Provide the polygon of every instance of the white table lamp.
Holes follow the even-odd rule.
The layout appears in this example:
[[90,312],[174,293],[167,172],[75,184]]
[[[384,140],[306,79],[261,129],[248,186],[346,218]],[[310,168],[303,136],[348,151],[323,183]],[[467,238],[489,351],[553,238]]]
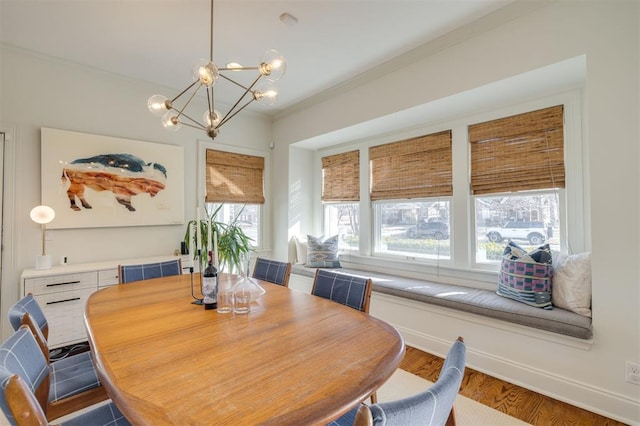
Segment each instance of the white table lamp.
[[51,256],[46,254],[45,246],[46,224],[50,223],[55,217],[55,212],[50,206],[41,205],[33,208],[30,213],[31,219],[42,226],[42,251],[41,255],[36,256],[36,264],[35,269],[39,270],[51,268],[52,265]]

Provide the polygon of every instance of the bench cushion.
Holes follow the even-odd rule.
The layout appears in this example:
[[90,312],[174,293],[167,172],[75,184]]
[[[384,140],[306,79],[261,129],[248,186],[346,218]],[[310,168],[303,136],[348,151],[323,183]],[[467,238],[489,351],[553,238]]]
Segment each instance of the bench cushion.
[[[527,305],[520,302],[499,296],[494,291],[455,285],[431,282],[417,279],[347,268],[341,268],[339,272],[369,277],[373,279],[373,291],[419,301],[514,323],[582,339],[590,339],[592,335],[591,318],[558,308],[551,310],[546,310]],[[313,277],[315,269],[297,265],[293,267],[292,273]]]

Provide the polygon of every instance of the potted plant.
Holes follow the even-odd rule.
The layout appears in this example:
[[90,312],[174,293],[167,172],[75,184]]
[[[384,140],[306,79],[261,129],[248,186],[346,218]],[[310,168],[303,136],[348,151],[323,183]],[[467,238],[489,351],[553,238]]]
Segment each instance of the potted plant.
[[[247,254],[253,250],[251,243],[252,239],[246,235],[242,229],[237,223],[242,209],[229,224],[222,222],[216,220],[216,216],[222,207],[222,203],[216,210],[210,213],[205,208],[206,218],[202,219],[190,220],[187,224],[184,239],[186,246],[193,250],[192,254],[195,259],[199,250],[206,251],[205,247],[212,248],[217,241],[219,269],[231,273],[240,273],[242,269],[241,260],[243,255]],[[203,253],[203,257],[206,258],[206,253]]]

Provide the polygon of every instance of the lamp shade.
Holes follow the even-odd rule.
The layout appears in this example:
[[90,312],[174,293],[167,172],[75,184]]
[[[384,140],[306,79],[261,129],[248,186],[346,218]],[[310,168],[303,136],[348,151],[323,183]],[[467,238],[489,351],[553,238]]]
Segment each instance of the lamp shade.
[[50,206],[41,205],[33,208],[30,213],[30,218],[36,223],[40,224],[42,228],[42,254],[37,256],[36,257],[36,269],[47,269],[51,268],[51,256],[46,254],[45,247],[45,236],[46,224],[50,223],[55,217],[55,212]]
[[35,222],[39,224],[47,224],[51,222],[55,218],[55,214],[54,210],[50,207],[45,205],[41,205],[33,208],[30,213],[30,218]]

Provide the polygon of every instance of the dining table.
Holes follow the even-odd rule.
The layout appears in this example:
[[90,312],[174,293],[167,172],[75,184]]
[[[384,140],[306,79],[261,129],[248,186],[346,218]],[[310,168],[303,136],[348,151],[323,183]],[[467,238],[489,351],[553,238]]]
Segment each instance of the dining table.
[[[388,379],[400,364],[406,350],[403,339],[394,327],[370,315],[330,300],[257,279],[266,292],[251,304],[249,313],[219,313],[194,303],[193,288],[199,289],[199,274],[183,274],[112,286],[93,293],[87,301],[84,318],[93,359],[101,381],[111,399],[133,425],[320,425],[332,421],[364,401]],[[229,274],[219,274],[220,285],[231,286],[239,277]]]

